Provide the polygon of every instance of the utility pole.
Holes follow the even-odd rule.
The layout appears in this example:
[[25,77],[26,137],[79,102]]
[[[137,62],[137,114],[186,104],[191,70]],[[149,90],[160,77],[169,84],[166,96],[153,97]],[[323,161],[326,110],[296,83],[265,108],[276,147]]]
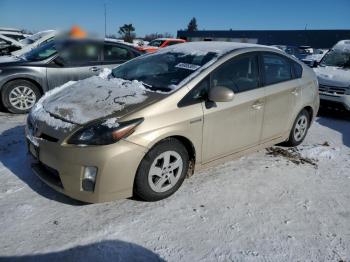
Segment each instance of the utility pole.
[[105,37],[107,37],[106,21],[106,3],[104,3],[104,23],[105,21],[104,25]]

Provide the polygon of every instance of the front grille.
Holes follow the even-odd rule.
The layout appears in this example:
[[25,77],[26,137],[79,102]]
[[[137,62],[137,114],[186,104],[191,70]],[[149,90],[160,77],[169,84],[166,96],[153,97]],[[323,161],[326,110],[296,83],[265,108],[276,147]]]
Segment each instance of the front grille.
[[59,175],[59,172],[56,170],[42,163],[34,163],[33,165],[32,163],[32,168],[37,175],[42,179],[45,181],[49,182],[48,183],[63,189],[63,185]]
[[346,89],[344,88],[331,86],[323,85],[319,85],[319,91],[322,92],[323,92],[336,95],[344,95],[346,91]]

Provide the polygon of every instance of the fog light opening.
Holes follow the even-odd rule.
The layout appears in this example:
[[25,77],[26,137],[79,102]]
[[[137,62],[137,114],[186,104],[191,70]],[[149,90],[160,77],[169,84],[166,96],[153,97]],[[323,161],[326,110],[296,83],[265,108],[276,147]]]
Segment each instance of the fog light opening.
[[84,168],[84,170],[82,182],[82,188],[84,191],[93,192],[95,187],[96,178],[97,174],[97,167],[89,166],[88,166]]

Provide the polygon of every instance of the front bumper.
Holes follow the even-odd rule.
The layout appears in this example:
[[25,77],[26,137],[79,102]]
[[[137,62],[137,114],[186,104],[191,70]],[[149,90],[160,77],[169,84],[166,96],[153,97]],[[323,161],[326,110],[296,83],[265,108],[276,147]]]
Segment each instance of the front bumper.
[[[103,146],[78,147],[76,146],[63,146],[58,143],[50,142],[42,139],[38,141],[38,150],[33,154],[37,156],[38,163],[32,165],[32,170],[42,180],[51,187],[60,192],[68,196],[81,201],[92,203],[103,202],[125,198],[132,196],[134,179],[138,166],[145,154],[146,150],[145,148],[127,141],[123,140],[111,145]],[[82,190],[82,183],[84,167],[93,166],[98,169],[95,186],[93,193]],[[28,149],[33,153],[32,146]],[[31,142],[27,141],[30,147]]]
[[346,109],[350,111],[350,95],[343,95],[333,94],[326,92],[321,92],[319,93],[321,101],[323,100],[333,102],[339,103],[343,105]]

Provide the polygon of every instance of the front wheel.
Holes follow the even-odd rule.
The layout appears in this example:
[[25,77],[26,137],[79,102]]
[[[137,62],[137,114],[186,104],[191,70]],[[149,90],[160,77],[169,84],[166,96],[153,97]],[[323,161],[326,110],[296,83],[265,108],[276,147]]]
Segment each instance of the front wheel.
[[160,142],[156,145],[146,154],[139,167],[135,178],[134,189],[135,194],[147,201],[157,201],[168,197],[177,191],[183,182],[188,171],[189,163],[189,158],[188,153],[184,145],[176,139],[170,138]]
[[19,114],[26,113],[31,109],[41,96],[40,89],[39,91],[38,87],[29,81],[25,80],[14,80],[4,85],[1,95],[3,105],[5,106],[8,111]]
[[302,143],[304,139],[306,136],[308,129],[310,125],[310,120],[311,116],[309,114],[307,110],[303,109],[298,115],[293,125],[288,141],[287,141],[282,145],[293,147],[297,146]]

